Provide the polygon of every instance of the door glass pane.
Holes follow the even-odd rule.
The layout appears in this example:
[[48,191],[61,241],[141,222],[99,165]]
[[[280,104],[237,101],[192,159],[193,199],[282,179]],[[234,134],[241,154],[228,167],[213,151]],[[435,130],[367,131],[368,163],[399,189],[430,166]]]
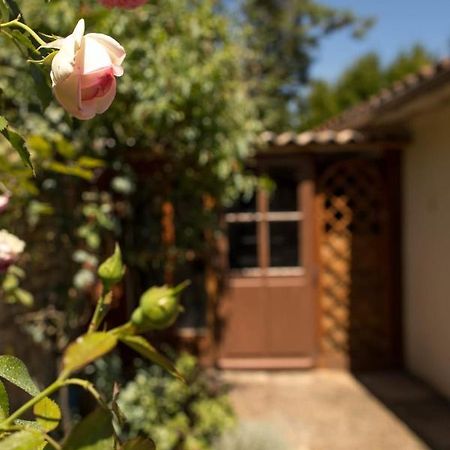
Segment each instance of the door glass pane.
[[229,234],[229,262],[230,268],[234,269],[253,268],[258,267],[257,246],[257,225],[255,222],[232,223],[228,224]]
[[270,174],[271,179],[273,180],[276,186],[273,192],[271,192],[269,209],[274,212],[285,211],[298,211],[297,192],[297,180],[295,176],[292,172],[286,170],[284,171],[278,171]]
[[299,255],[298,228],[300,224],[299,222],[272,222],[269,224],[270,234],[270,267],[294,267],[301,266],[301,261]]

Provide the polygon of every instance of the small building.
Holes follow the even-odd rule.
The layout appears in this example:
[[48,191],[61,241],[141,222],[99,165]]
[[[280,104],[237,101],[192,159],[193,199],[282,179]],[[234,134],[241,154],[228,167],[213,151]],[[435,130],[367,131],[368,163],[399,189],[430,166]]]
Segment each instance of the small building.
[[405,367],[450,397],[450,61],[446,60],[407,78],[327,123],[320,129],[302,133],[262,134],[263,145],[252,163],[257,174],[268,174],[278,187],[272,192],[261,188],[253,198],[245,198],[225,214],[228,236],[226,248],[227,274],[224,291],[214,311],[215,320],[208,348],[218,366],[225,368],[265,368],[280,369],[324,367],[346,367],[355,370]]

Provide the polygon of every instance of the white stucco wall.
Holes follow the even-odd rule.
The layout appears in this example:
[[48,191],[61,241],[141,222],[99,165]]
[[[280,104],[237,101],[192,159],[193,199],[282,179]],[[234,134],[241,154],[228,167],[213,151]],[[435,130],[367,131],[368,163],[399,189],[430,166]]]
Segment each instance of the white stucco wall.
[[431,384],[450,399],[450,101],[444,106],[439,106],[432,111],[417,117],[410,122],[414,140],[404,153],[403,172],[403,221],[404,315],[406,362],[411,371]]

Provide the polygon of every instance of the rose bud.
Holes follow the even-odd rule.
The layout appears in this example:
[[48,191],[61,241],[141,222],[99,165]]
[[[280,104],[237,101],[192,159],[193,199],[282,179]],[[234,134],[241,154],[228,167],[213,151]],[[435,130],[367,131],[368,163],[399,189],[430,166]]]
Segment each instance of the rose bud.
[[9,195],[3,194],[4,195],[0,195],[0,213],[1,213],[6,210],[7,207],[9,203],[10,198]]
[[180,311],[180,306],[177,296],[173,294],[173,289],[164,286],[162,287],[154,287],[145,292],[142,296],[140,302],[142,312],[147,324],[153,329],[162,329],[167,328],[173,324],[177,318]]
[[145,331],[153,329],[161,330],[170,326],[175,322],[179,314],[183,309],[180,305],[178,294],[186,287],[188,283],[183,283],[174,288],[170,288],[166,286],[156,287],[152,287],[143,294],[140,299],[140,306],[134,312],[131,318],[131,322],[141,331]]
[[98,270],[98,274],[103,284],[105,291],[109,291],[113,286],[121,281],[125,273],[125,267],[122,260],[122,254],[120,248],[116,243],[114,253],[99,266]]
[[91,33],[84,36],[85,24],[82,18],[78,23],[73,33],[68,37],[49,43],[46,47],[60,49],[52,61],[51,77],[54,95],[64,109],[73,116],[81,120],[87,120],[92,118],[97,114],[103,113],[111,106],[116,94],[116,77],[123,76],[123,69],[121,65],[126,55],[124,48],[111,37],[103,34]]
[[144,5],[149,0],[100,0],[100,3],[104,6],[111,8],[116,7],[126,9],[131,9]]
[[25,243],[14,235],[10,233],[5,230],[0,230],[0,272],[5,272],[12,264],[16,262],[21,253],[23,252],[25,247]]

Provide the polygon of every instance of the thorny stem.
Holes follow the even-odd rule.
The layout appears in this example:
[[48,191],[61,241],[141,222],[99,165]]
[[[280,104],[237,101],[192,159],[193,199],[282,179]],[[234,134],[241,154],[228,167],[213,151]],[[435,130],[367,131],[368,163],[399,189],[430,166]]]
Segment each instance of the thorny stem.
[[17,18],[8,22],[2,23],[0,25],[0,29],[12,27],[16,26],[17,27],[21,28],[30,34],[39,44],[44,46],[48,44],[32,29],[27,25],[19,20],[20,16],[17,17]]
[[132,335],[136,334],[136,328],[131,322],[127,322],[127,323],[112,329],[108,332],[118,337],[122,335]]
[[88,330],[88,334],[96,331],[105,317],[109,309],[112,298],[112,291],[104,291],[100,297],[98,301],[92,318]]
[[62,450],[62,446],[59,443],[46,433],[45,432],[44,436],[47,442],[56,450]]
[[99,404],[102,408],[107,409],[108,409],[108,406],[101,396],[101,395],[96,389],[92,383],[86,380],[77,378],[72,378],[65,380],[64,384],[67,385],[76,385],[81,387],[88,391]]

